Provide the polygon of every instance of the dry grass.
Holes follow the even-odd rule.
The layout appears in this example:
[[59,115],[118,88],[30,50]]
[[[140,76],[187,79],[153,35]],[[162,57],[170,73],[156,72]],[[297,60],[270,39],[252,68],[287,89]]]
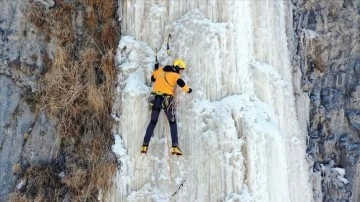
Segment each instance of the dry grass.
[[69,3],[64,3],[61,7],[54,12],[49,19],[48,27],[51,36],[56,38],[59,40],[59,44],[63,45],[67,42],[71,45],[74,41],[75,40],[73,30],[73,21],[75,10],[75,6]]
[[85,22],[88,28],[93,32],[94,32],[96,27],[97,21],[95,10],[93,7],[94,6],[86,6],[85,11]]
[[34,2],[29,8],[29,9],[25,11],[28,13],[29,21],[31,21],[36,27],[40,28],[40,29],[44,27],[44,26],[47,22],[48,17],[48,13],[42,12],[45,10],[45,6],[39,2]]
[[109,19],[111,19],[114,14],[116,10],[115,11],[116,6],[114,1],[102,1],[101,9],[102,13],[102,18],[105,22]]
[[72,14],[75,10],[75,8],[72,4],[68,3],[63,3],[61,7],[55,10],[47,11],[45,7],[41,2],[36,1],[31,3],[27,9],[25,9],[25,13],[27,13],[29,17],[29,21],[33,23],[40,31],[44,32],[46,40],[49,42],[50,38],[57,38],[61,43],[68,42],[73,42],[74,38],[72,28],[73,17]]
[[62,181],[64,183],[69,187],[73,189],[79,190],[83,190],[86,185],[88,182],[88,174],[86,169],[82,168],[77,168],[79,167],[75,164],[73,164],[67,170],[68,172],[66,176]]
[[[82,75],[84,72],[84,68],[75,63],[70,60],[67,60],[66,64],[62,65],[61,64],[65,63],[64,57],[59,60],[55,60],[54,64],[47,74],[40,80],[40,85],[42,89],[43,96],[41,98],[41,104],[43,108],[47,109],[50,114],[54,116],[61,115],[66,112],[67,109],[71,109],[75,101],[81,97],[85,87],[82,80]],[[62,58],[63,54],[56,54],[61,56]],[[58,50],[62,50],[59,47]]]
[[[115,65],[114,60],[115,55],[114,57],[113,49],[109,49],[102,58],[101,61],[102,70],[103,70],[105,77],[106,78],[108,79],[106,83],[105,84],[105,89],[108,90],[112,90],[111,86],[109,86],[109,84],[113,84],[115,80],[114,80],[116,77]],[[112,92],[107,92],[108,94],[112,94]]]
[[19,193],[13,193],[9,195],[9,201],[18,202],[31,202],[34,200],[29,199],[25,196]]
[[58,190],[61,190],[62,184],[59,177],[58,178],[59,167],[55,165],[37,165],[29,168],[26,171],[23,178],[26,182],[22,188],[21,187],[21,192],[14,193],[10,195],[9,200],[10,201],[18,202],[33,201],[45,202],[49,201],[57,201],[55,200],[61,196],[59,195],[55,195],[54,190],[59,191],[56,193],[62,193]]
[[105,104],[103,97],[99,89],[93,84],[94,85],[89,85],[87,89],[88,99],[90,101],[89,104],[91,105],[92,109],[98,112],[99,111],[104,108]]
[[97,171],[102,171],[94,175],[91,176],[91,181],[95,182],[97,190],[105,188],[105,190],[109,188],[110,188],[112,182],[108,180],[108,179],[113,177],[113,173],[115,173],[117,169],[116,164],[116,163],[105,161],[104,161],[97,164],[94,164],[94,166],[92,169],[92,170]]
[[[114,54],[119,38],[119,28],[113,19],[116,9],[116,1],[87,0],[78,0],[71,3],[65,3],[59,4],[49,11],[38,3],[31,3],[26,11],[30,20],[43,34],[47,42],[56,42],[56,49],[54,58],[45,57],[48,71],[41,75],[39,83],[40,91],[28,99],[36,108],[35,113],[43,109],[54,118],[58,120],[58,133],[62,139],[60,151],[61,155],[66,157],[66,161],[61,161],[54,164],[34,165],[24,171],[22,175],[26,181],[25,190],[18,190],[11,194],[10,201],[61,201],[65,200],[74,201],[95,201],[101,189],[105,193],[110,186],[118,164],[111,152],[111,147],[114,141],[111,131],[113,123],[110,114],[112,109],[114,82],[116,75],[114,60]],[[77,4],[82,4],[85,9],[84,26],[87,26],[83,38],[76,38],[74,23]],[[82,44],[80,49],[73,44]],[[63,178],[59,177],[59,173],[63,173]]]
[[113,18],[112,20],[108,20],[103,27],[103,29],[101,33],[101,38],[104,39],[104,46],[108,49],[112,49],[110,48],[114,45],[112,44],[117,44],[117,43],[119,40],[118,35],[119,37],[119,32],[116,25],[116,22]]

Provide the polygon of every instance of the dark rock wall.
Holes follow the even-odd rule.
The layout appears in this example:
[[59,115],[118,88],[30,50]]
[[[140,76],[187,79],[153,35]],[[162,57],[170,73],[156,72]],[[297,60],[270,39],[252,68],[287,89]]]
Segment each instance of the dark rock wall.
[[308,145],[307,152],[313,162],[314,178],[321,181],[319,187],[314,186],[314,191],[318,193],[319,201],[360,201],[359,194],[359,166],[360,142],[359,138],[360,130],[360,91],[359,78],[360,58],[359,27],[360,19],[359,10],[360,2],[351,0],[323,0],[319,1],[293,1],[295,6],[294,15],[294,28],[297,34],[296,54],[298,59],[294,64],[300,67],[302,75],[301,80],[303,91],[308,93],[310,104],[308,131]]

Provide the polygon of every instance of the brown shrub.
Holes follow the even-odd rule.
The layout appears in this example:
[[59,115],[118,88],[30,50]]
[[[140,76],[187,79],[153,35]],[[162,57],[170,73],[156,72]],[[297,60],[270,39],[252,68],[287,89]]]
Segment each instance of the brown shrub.
[[43,29],[46,23],[49,16],[45,11],[45,6],[39,2],[35,2],[31,4],[30,5],[27,10],[24,11],[28,14],[29,20],[30,21],[38,28]]
[[119,33],[118,28],[116,24],[116,21],[112,19],[113,20],[109,20],[104,24],[103,29],[101,33],[101,38],[102,38],[106,49],[110,49],[115,45],[113,44],[118,44],[119,38]]
[[94,32],[96,28],[97,20],[95,10],[93,7],[94,6],[86,6],[85,11],[85,23],[87,27],[88,30],[89,28],[89,31]]
[[19,193],[11,193],[9,196],[9,202],[32,202],[32,200],[27,198],[26,196]]
[[102,20],[105,22],[112,18],[114,16],[115,8],[116,8],[115,3],[114,1],[102,1],[101,10],[102,16]]
[[[43,110],[58,120],[58,133],[62,139],[60,151],[66,158],[62,165],[55,166],[51,165],[33,166],[26,170],[24,177],[27,182],[25,193],[21,194],[17,192],[11,195],[14,201],[60,201],[64,200],[77,201],[95,201],[99,190],[106,191],[111,185],[118,164],[115,157],[108,157],[114,140],[111,131],[113,123],[110,114],[112,107],[114,83],[116,76],[116,71],[114,61],[114,54],[119,38],[119,31],[115,20],[111,19],[116,11],[115,1],[89,0],[77,0],[71,3],[62,2],[49,11],[37,4],[31,4],[31,9],[27,10],[31,22],[41,30],[47,42],[56,43],[54,58],[46,57],[46,72],[41,73],[41,78],[39,82],[40,91],[34,97],[37,112]],[[77,38],[74,27],[76,4],[82,4],[85,9],[85,21],[87,28],[82,38]],[[64,178],[59,178],[59,172],[65,173]],[[74,47],[74,41],[79,42],[80,46]],[[61,172],[58,167],[62,168]]]

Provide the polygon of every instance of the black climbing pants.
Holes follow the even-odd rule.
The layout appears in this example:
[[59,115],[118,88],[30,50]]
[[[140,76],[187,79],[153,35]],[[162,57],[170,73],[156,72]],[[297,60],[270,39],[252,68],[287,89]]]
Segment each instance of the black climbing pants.
[[162,109],[164,110],[166,116],[170,126],[171,137],[172,141],[172,145],[178,145],[178,141],[177,126],[175,115],[175,106],[174,101],[172,96],[170,96],[156,95],[152,101],[151,102],[152,104],[151,119],[146,131],[144,138],[143,144],[148,145],[156,125],[158,121],[159,116]]

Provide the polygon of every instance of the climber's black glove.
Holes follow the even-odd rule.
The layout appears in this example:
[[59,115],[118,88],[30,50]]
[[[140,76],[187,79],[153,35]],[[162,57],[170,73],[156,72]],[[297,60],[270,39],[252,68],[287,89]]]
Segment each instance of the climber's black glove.
[[159,67],[159,63],[155,63],[154,68],[154,70],[157,70]]
[[187,93],[191,93],[192,91],[192,89],[190,87],[189,90]]

